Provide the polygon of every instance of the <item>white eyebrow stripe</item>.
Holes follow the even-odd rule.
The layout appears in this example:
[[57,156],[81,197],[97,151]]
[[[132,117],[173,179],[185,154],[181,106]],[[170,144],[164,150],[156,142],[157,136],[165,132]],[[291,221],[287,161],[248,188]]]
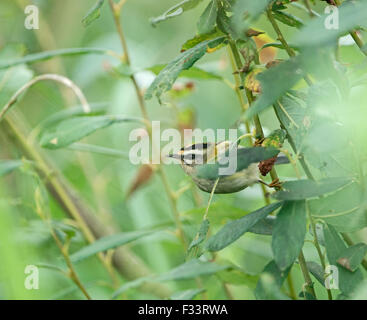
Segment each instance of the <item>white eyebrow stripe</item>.
[[182,153],[183,156],[187,156],[192,154],[197,155],[203,155],[205,152],[205,150],[193,149],[191,150],[187,150]]

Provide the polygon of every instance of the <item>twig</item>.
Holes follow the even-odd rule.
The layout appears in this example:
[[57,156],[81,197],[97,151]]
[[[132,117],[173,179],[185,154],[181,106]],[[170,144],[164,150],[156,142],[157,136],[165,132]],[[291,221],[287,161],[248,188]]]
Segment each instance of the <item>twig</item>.
[[[164,171],[162,167],[159,165],[157,170],[160,176],[164,186],[166,192],[169,198],[170,202],[174,215],[175,222],[179,232],[179,237],[186,251],[188,245],[183,229],[182,224],[180,220],[180,215],[177,206],[177,200],[174,193],[171,189],[169,185],[168,180]],[[127,44],[126,40],[120,20],[121,10],[126,0],[119,1],[121,2],[117,5],[113,0],[109,0],[110,9],[111,9],[116,27],[124,53],[125,58],[125,62],[129,67],[131,63]],[[151,131],[150,120],[146,109],[145,104],[143,97],[133,73],[130,77],[135,89],[139,104],[140,109],[146,123],[146,127],[149,135],[151,138]]]

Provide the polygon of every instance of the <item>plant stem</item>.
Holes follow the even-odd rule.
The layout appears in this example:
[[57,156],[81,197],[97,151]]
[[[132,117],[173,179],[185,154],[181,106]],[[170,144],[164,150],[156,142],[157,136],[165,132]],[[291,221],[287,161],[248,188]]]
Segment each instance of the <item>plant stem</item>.
[[[177,206],[177,200],[174,193],[171,189],[169,185],[168,180],[162,166],[159,165],[157,171],[158,171],[164,186],[166,192],[169,198],[171,206],[173,211],[175,222],[177,228],[179,233],[179,237],[182,243],[185,250],[187,249],[187,241],[185,237],[183,228],[180,219],[180,215]],[[122,7],[126,0],[122,0],[119,4],[115,4],[113,0],[109,0],[110,9],[111,9],[116,27],[124,53],[125,58],[125,62],[129,67],[131,64],[128,48],[124,32],[120,21],[121,11]],[[151,132],[150,119],[147,112],[143,96],[140,90],[134,75],[133,73],[130,77],[135,89],[139,104],[140,109],[146,123],[146,127],[149,135],[151,138]]]
[[310,16],[312,17],[316,16],[315,15],[308,0],[303,0],[304,4],[308,11]]
[[[326,267],[326,264],[324,256],[321,250],[316,231],[316,225],[310,212],[306,201],[306,210],[308,218],[310,221],[311,226],[313,234],[314,242],[313,240],[314,246],[315,246],[318,253],[321,264],[324,271],[325,271]],[[326,288],[329,301],[330,300],[332,300],[332,294],[330,289]]]
[[291,270],[290,270],[288,275],[287,277],[287,281],[289,288],[290,297],[294,300],[297,300],[297,296],[295,290],[292,276],[291,274]]
[[[47,188],[60,205],[77,223],[80,230],[88,242],[93,242],[95,238],[100,238],[112,234],[113,230],[103,225],[97,217],[83,201],[78,196],[70,185],[58,174],[54,168],[50,166],[43,153],[39,150],[37,146],[29,141],[25,132],[25,122],[18,116],[14,119],[14,113],[3,120],[7,128],[6,132],[14,137],[16,142],[23,154],[31,159],[37,164],[37,168],[41,174],[47,181]],[[114,267],[128,280],[133,280],[137,278],[143,277],[149,274],[149,270],[140,259],[124,247],[116,248],[113,258]],[[142,290],[152,293],[161,298],[165,298],[171,294],[170,290],[166,287],[160,284],[152,283],[148,283],[142,287]],[[112,276],[110,266],[104,258],[103,254],[97,254],[108,272]]]
[[298,259],[301,269],[303,275],[306,283],[306,288],[307,292],[316,297],[316,295],[313,287],[313,283],[308,270],[307,266],[302,250],[301,251],[298,258]]
[[[272,14],[271,5],[271,3],[267,8],[266,12],[268,19],[272,26],[278,37],[278,39],[281,43],[289,56],[290,57],[295,57],[296,55],[294,51],[289,45],[285,39],[275,19]],[[310,79],[306,74],[304,77],[304,79],[309,86],[313,85],[312,84],[312,82]]]

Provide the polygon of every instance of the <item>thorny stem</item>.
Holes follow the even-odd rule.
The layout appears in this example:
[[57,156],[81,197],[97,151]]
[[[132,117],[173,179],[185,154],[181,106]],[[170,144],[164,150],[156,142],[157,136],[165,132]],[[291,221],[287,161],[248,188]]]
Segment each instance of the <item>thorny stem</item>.
[[[164,186],[166,192],[170,200],[170,202],[174,215],[175,222],[178,229],[180,239],[186,251],[187,245],[187,241],[185,237],[181,221],[180,220],[180,215],[177,206],[177,200],[174,193],[171,189],[168,182],[166,175],[162,167],[158,166],[158,171]],[[129,67],[131,63],[127,44],[126,40],[120,20],[121,10],[126,0],[122,0],[117,5],[113,0],[109,0],[109,4],[112,12],[116,28],[119,35],[120,40],[124,53],[125,62]],[[151,138],[151,132],[150,121],[145,105],[144,99],[133,73],[130,77],[134,86],[138,100],[140,109],[146,123],[146,127],[149,135]]]

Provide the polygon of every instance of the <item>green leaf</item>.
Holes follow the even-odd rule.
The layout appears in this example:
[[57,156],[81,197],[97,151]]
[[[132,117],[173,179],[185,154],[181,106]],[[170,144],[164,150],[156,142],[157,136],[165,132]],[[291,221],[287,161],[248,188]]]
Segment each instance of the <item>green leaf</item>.
[[209,238],[205,246],[206,249],[210,251],[217,251],[221,250],[234,242],[238,239],[259,221],[281,206],[282,202],[277,202],[264,207],[244,216],[237,220],[232,221],[228,223],[222,228],[213,236]]
[[[338,7],[338,12],[336,13],[339,17],[339,23],[337,26],[333,20],[335,28],[325,29],[325,23],[329,22],[332,17],[331,13],[321,15],[321,16],[311,20],[295,36],[295,45],[303,47],[326,47],[324,46],[335,44],[338,38],[356,27],[362,26],[367,27],[367,3],[363,1],[344,2],[342,6]],[[323,29],[323,33],[319,31]]]
[[192,241],[189,246],[187,250],[188,252],[193,248],[199,246],[206,238],[209,228],[210,224],[208,219],[205,219],[202,223],[198,232],[197,236]]
[[54,149],[65,147],[91,134],[97,130],[108,127],[116,123],[136,121],[141,121],[136,118],[119,116],[108,115],[106,116],[78,117],[62,121],[54,127],[45,129],[40,138],[40,145],[45,148]]
[[353,272],[349,271],[342,267],[337,265],[337,261],[339,258],[345,251],[347,247],[334,228],[330,225],[325,224],[324,228],[324,232],[326,251],[327,255],[330,265],[334,265],[338,270],[338,277],[339,287],[343,294],[347,296],[352,295],[356,290],[359,284],[363,280],[363,276],[359,268]]
[[346,232],[350,232],[359,230],[367,226],[367,221],[365,199],[365,194],[362,186],[358,183],[354,182],[332,194],[321,198],[308,201],[308,207],[311,214],[315,219],[320,219],[333,226],[339,231]]
[[100,16],[101,7],[103,6],[104,2],[104,0],[98,0],[95,4],[88,12],[86,15],[82,20],[83,25],[86,27],[91,24],[94,20],[98,19]]
[[58,122],[75,117],[76,116],[83,116],[87,117],[99,115],[106,113],[107,106],[110,105],[106,102],[103,102],[99,103],[90,103],[89,105],[91,109],[91,112],[87,113],[84,111],[83,106],[79,106],[73,107],[59,111],[54,113],[49,117],[42,121],[39,125],[39,127],[44,128],[49,127]]
[[62,56],[70,56],[88,54],[101,54],[103,55],[108,54],[109,51],[105,49],[95,48],[71,48],[69,49],[62,49],[50,51],[46,51],[38,53],[27,55],[23,57],[9,60],[2,61],[0,64],[0,70],[5,69],[22,64],[30,64],[51,59],[55,57]]
[[315,296],[310,293],[306,291],[301,291],[298,296],[305,299],[306,300],[317,300]]
[[[206,71],[197,67],[191,67],[189,70],[185,70],[180,73],[179,77],[189,78],[196,79],[218,79],[220,80],[224,79],[222,77],[211,72]],[[168,65],[156,65],[154,66],[147,69],[147,70],[151,71],[155,74],[157,75]]]
[[322,266],[315,262],[310,261],[306,263],[309,271],[316,279],[322,286],[325,286],[325,273],[322,267]]
[[230,268],[229,266],[222,266],[215,263],[209,262],[203,262],[197,259],[193,259],[165,273],[155,276],[150,276],[142,278],[126,283],[117,290],[112,296],[115,297],[129,289],[137,287],[147,281],[154,281],[159,282],[170,281],[185,280],[207,275],[211,275],[223,270]]
[[353,272],[358,268],[367,252],[367,245],[363,243],[359,243],[359,244],[354,245],[345,249],[338,259],[337,263],[348,270]]
[[275,193],[273,197],[279,200],[299,200],[318,197],[322,195],[334,192],[346,186],[353,181],[349,178],[342,177],[338,178],[331,178],[323,179],[318,181],[308,180],[301,180],[291,181],[285,182],[282,186],[282,190]]
[[287,91],[289,90],[302,78],[303,74],[301,67],[300,59],[296,57],[281,63],[263,72],[259,73],[256,77],[261,83],[261,95],[245,113],[244,118],[249,120],[249,119],[263,111],[269,107]]
[[212,0],[208,5],[201,16],[200,17],[197,26],[199,34],[205,34],[211,31],[215,28],[217,17],[218,9],[218,5],[217,0]]
[[[243,217],[247,212],[240,208],[229,205],[225,202],[221,201],[217,201],[210,206],[211,217],[210,222],[213,225],[223,225],[230,220],[237,219]],[[184,220],[191,221],[196,224],[201,224],[202,218],[206,211],[206,207],[202,207],[200,208],[194,208],[189,210],[182,213],[181,216]]]
[[173,293],[170,298],[172,300],[192,300],[199,294],[205,291],[205,289],[189,289],[188,290],[180,291]]
[[245,285],[250,288],[253,289],[255,288],[257,283],[259,279],[259,275],[251,275],[244,272],[244,271],[237,267],[234,267],[227,270],[224,270],[217,273],[217,276],[222,282],[227,283],[233,285],[241,285],[239,286]]
[[22,166],[23,164],[24,163],[20,160],[0,160],[0,177],[1,177],[9,173]]
[[187,11],[192,9],[196,7],[203,0],[184,0],[170,8],[160,16],[155,18],[152,18],[151,21],[152,25],[155,26],[159,23],[168,19],[176,17]]
[[259,220],[255,225],[251,227],[248,231],[249,232],[257,234],[266,235],[272,235],[273,229],[275,223],[276,217],[272,216],[268,216],[263,219]]
[[263,12],[268,4],[272,0],[255,0],[257,1],[249,0],[237,0],[234,4],[232,9],[233,13],[231,20],[232,26],[235,31],[237,35],[236,39],[244,37],[247,30],[257,19]]
[[272,242],[272,249],[275,261],[281,270],[284,270],[291,266],[297,258],[303,246],[306,233],[306,222],[307,224],[305,201],[286,201],[277,215],[273,231]]
[[208,49],[214,48],[221,44],[225,39],[225,37],[220,37],[213,39],[202,42],[190,49],[183,52],[164,68],[159,74],[147,90],[145,95],[145,99],[151,99],[155,95],[159,99],[162,94],[167,91],[170,90],[173,84],[181,72],[181,71],[190,69],[194,64],[197,61],[206,53]]
[[181,52],[183,52],[194,47],[200,43],[201,43],[208,40],[214,39],[219,37],[224,36],[223,32],[216,30],[210,32],[209,33],[197,35],[193,38],[188,40],[183,44],[181,48]]
[[288,275],[290,268],[283,271],[280,270],[276,263],[272,259],[265,267],[262,273],[265,277],[261,277],[258,282],[256,288],[254,292],[256,299],[261,300],[272,300],[276,299],[277,300],[281,299],[282,300],[287,298],[282,294],[281,295],[280,289]]
[[293,27],[300,28],[304,25],[303,24],[302,20],[295,16],[286,12],[280,11],[273,11],[272,15],[273,13],[274,18],[283,23],[287,25]]
[[155,231],[150,230],[146,231],[139,231],[127,232],[115,234],[101,238],[90,244],[84,247],[80,250],[70,256],[70,258],[73,262],[77,262],[87,258],[101,252],[111,249],[113,249],[131,242],[144,237],[152,234]]
[[229,268],[229,266],[225,266],[219,265],[215,263],[209,262],[203,262],[197,259],[193,259],[179,266],[164,274],[162,274],[155,278],[155,280],[160,281],[170,281],[183,280],[195,278],[201,276],[214,274],[220,271],[225,270]]
[[[263,160],[269,159],[275,156],[280,152],[274,148],[254,147],[249,148],[239,148],[237,151],[237,163],[236,172],[238,172],[248,168],[251,164],[259,162]],[[197,166],[197,177],[206,179],[215,180],[221,176],[218,169],[228,167],[229,163],[220,163],[218,162],[211,164],[210,163]]]

